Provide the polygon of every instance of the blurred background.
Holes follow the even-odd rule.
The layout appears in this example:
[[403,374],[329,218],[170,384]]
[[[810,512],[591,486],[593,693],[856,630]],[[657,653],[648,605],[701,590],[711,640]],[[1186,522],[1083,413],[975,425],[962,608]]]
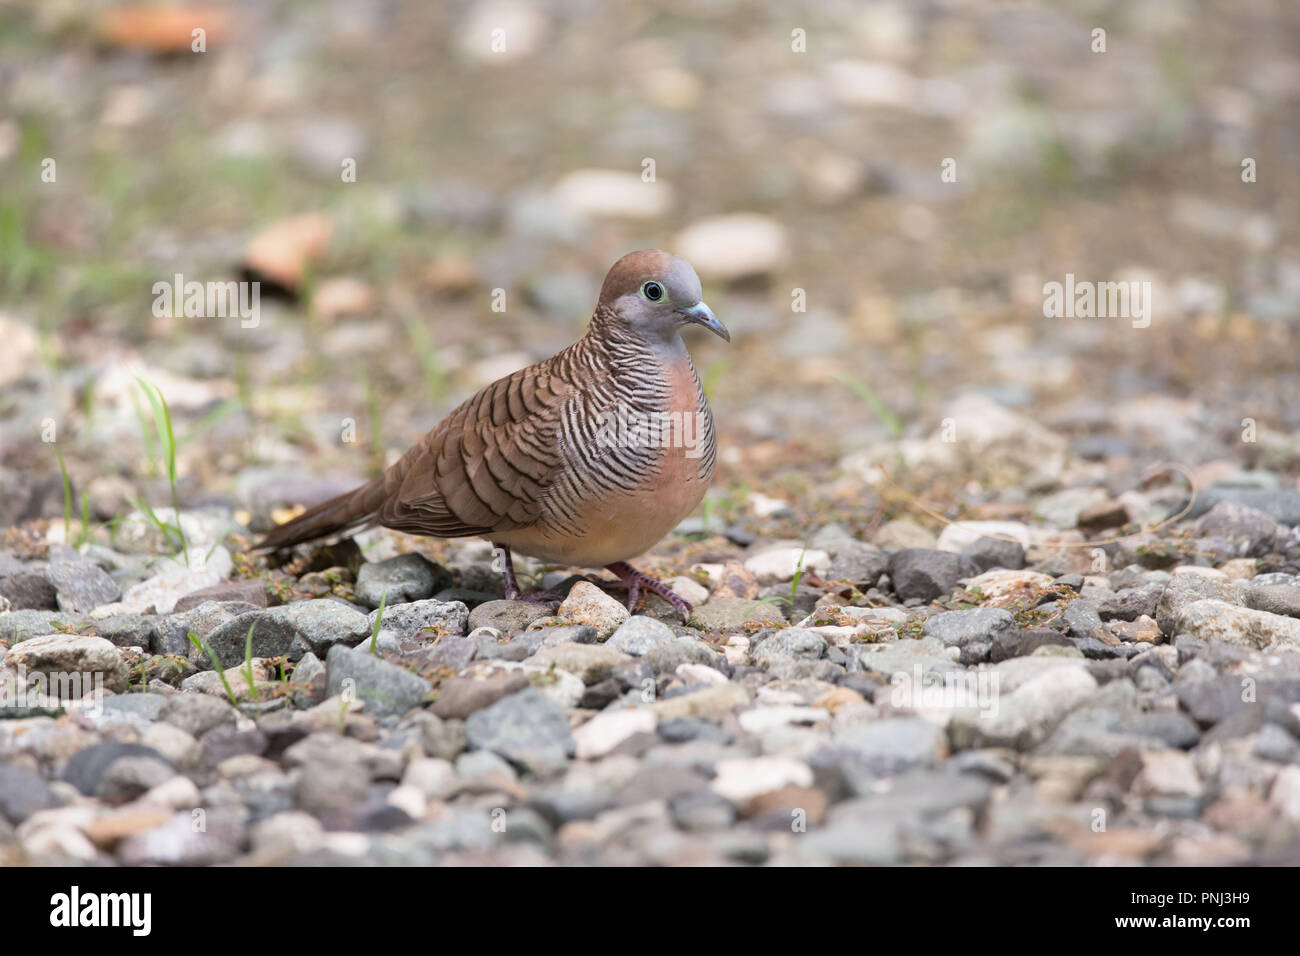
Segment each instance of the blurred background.
[[[901,511],[870,479],[880,460],[906,464],[906,485],[952,515],[1013,516],[1036,489],[1067,487],[1086,468],[1091,481],[1177,458],[1210,480],[1244,468],[1263,486],[1294,485],[1300,459],[1296,333],[1300,315],[1300,6],[1288,0],[757,2],[753,0],[428,2],[389,0],[145,4],[63,0],[0,0],[0,527],[65,513],[57,447],[90,521],[113,521],[139,496],[164,504],[167,471],[136,375],[157,385],[171,408],[181,503],[227,507],[260,526],[280,507],[336,491],[384,466],[476,388],[558,350],[582,333],[607,266],[630,249],[659,246],[691,259],[734,342],[690,336],[718,420],[723,457],[707,511],[737,512],[775,495],[800,526],[820,514],[860,527]],[[1076,279],[1150,281],[1155,299],[1149,328],[1121,318],[1045,318],[1043,284]],[[259,319],[156,315],[154,286],[183,281],[262,280]],[[1013,443],[1023,468],[924,467],[945,421]]]

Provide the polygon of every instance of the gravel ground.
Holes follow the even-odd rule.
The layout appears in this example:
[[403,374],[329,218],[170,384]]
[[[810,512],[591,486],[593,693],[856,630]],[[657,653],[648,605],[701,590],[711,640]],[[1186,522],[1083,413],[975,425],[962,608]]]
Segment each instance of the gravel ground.
[[[1125,531],[1133,517],[1181,500],[1180,484],[1114,479],[1103,485],[1076,484],[1026,503],[1038,520],[964,521],[933,530],[901,518],[864,533],[828,523],[800,542],[770,532],[783,503],[755,494],[743,519],[717,530],[690,521],[643,562],[698,606],[684,626],[657,596],[631,614],[599,581],[525,563],[537,584],[568,593],[562,604],[504,600],[484,542],[444,542],[424,558],[410,538],[377,531],[329,548],[305,547],[279,568],[229,552],[244,536],[190,540],[190,566],[147,552],[37,545],[0,554],[0,592],[14,609],[0,615],[0,675],[11,685],[0,725],[0,855],[8,864],[419,863],[633,864],[742,863],[1220,864],[1275,860],[1300,849],[1300,494],[1253,470],[1200,489],[1188,517],[1153,534]],[[80,674],[96,681],[80,705],[59,684]],[[1023,445],[1045,435],[1013,420],[1002,440]]]

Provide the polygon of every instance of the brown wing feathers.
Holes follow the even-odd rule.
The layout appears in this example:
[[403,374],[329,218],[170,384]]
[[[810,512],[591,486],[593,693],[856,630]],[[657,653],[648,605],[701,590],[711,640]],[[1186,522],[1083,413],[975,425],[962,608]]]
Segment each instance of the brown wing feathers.
[[561,407],[573,387],[551,372],[560,355],[490,384],[464,403],[379,478],[316,507],[275,528],[257,545],[259,549],[282,548],[375,523],[398,530],[442,537],[478,535],[529,526],[539,520],[543,495],[561,462],[555,431]]

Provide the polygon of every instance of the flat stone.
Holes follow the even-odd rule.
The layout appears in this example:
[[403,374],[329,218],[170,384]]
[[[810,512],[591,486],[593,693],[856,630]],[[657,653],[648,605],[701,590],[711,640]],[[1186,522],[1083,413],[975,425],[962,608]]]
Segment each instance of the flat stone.
[[1079,517],[1086,509],[1101,504],[1108,499],[1104,490],[1097,488],[1075,487],[1063,489],[1038,500],[1034,508],[1034,516],[1050,527],[1061,528],[1072,528],[1078,525]]
[[703,585],[691,578],[684,576],[677,576],[667,579],[664,583],[676,594],[688,602],[693,607],[705,603],[709,598],[710,592]]
[[[1008,692],[1004,689],[997,695],[995,707],[987,711],[972,707],[954,711],[948,730],[950,742],[955,750],[983,747],[1011,747],[1022,750],[1029,750],[1047,737],[1066,714],[1089,698],[1097,689],[1097,682],[1083,667],[1055,663]],[[1035,662],[1037,658],[1017,658],[996,666],[1001,670],[1020,661]]]
[[807,660],[818,660],[826,654],[827,643],[824,637],[808,629],[793,627],[779,630],[762,640],[753,651],[752,655],[756,661],[766,661],[774,657],[783,656]]
[[1141,587],[1127,588],[1100,601],[1097,606],[1098,615],[1104,620],[1118,620],[1133,621],[1142,616],[1155,617],[1157,613],[1157,608],[1165,587],[1161,585],[1149,585]]
[[1191,758],[1181,751],[1173,750],[1148,752],[1141,754],[1142,768],[1133,785],[1134,792],[1143,796],[1182,796],[1197,797],[1204,791]]
[[422,677],[370,653],[366,647],[349,648],[337,645],[331,648],[326,659],[327,675],[327,692],[331,696],[352,690],[358,698],[365,702],[365,713],[379,717],[400,716],[419,706],[432,689],[432,685]]
[[937,538],[932,532],[907,519],[894,519],[883,524],[874,535],[872,543],[883,550],[928,549],[937,547]]
[[1187,604],[1178,614],[1173,627],[1174,633],[1187,634],[1201,641],[1219,641],[1263,650],[1286,647],[1300,647],[1300,619],[1233,605],[1219,600],[1207,599]]
[[172,613],[181,613],[189,611],[208,601],[221,602],[239,602],[262,608],[267,607],[268,602],[265,582],[259,578],[224,581],[189,593],[177,600]]
[[793,580],[796,574],[813,573],[820,575],[826,573],[831,565],[830,555],[824,550],[786,547],[773,549],[759,553],[744,562],[745,569],[755,576],[760,586],[768,586]]
[[1020,570],[1024,567],[1026,559],[1025,548],[1019,542],[981,536],[963,547],[959,552],[977,574],[996,569]]
[[143,728],[157,720],[167,699],[166,695],[155,693],[130,693],[116,695],[106,698],[102,704],[105,720],[120,719],[135,726]]
[[[126,691],[129,678],[129,667],[119,650],[108,640],[98,637],[51,634],[26,640],[11,648],[5,660],[6,666],[12,668],[22,667],[30,674],[40,673],[57,679],[72,674],[81,674],[85,693],[93,690],[93,681],[101,681],[104,687],[115,692]],[[84,683],[88,679],[92,684]]]
[[236,721],[236,712],[225,700],[199,693],[188,693],[169,696],[158,713],[159,721],[177,726],[196,739],[214,727]]
[[977,592],[983,595],[988,605],[1002,607],[1014,602],[1032,601],[1044,588],[1050,587],[1055,580],[1049,575],[1027,569],[1013,570],[998,569],[983,572],[967,581],[965,585],[968,591]]
[[916,767],[937,763],[947,755],[947,742],[944,728],[932,721],[918,717],[904,716],[887,718],[851,724],[835,733],[832,741],[814,753],[809,762],[816,768],[835,766],[854,792],[860,794],[868,792],[872,781]]
[[232,861],[239,853],[242,840],[242,830],[231,821],[224,819],[208,819],[206,830],[196,830],[191,812],[187,810],[178,813],[165,825],[134,834],[124,839],[118,848],[118,858],[124,866],[206,866]]
[[566,643],[542,647],[531,659],[531,663],[544,667],[554,666],[577,676],[587,685],[595,684],[607,678],[616,667],[632,660],[631,656],[607,645],[597,645]]
[[145,758],[159,763],[164,767],[170,767],[169,761],[159,752],[141,744],[116,741],[106,741],[80,750],[71,756],[62,769],[61,779],[75,787],[82,795],[93,796],[99,792],[105,776],[113,765],[122,759]]
[[114,761],[105,768],[94,794],[98,799],[113,805],[136,799],[176,776],[176,771],[162,755],[148,755],[124,756]]
[[605,646],[632,656],[643,656],[651,651],[671,644],[676,636],[670,627],[659,621],[645,616],[635,615],[624,621],[605,643]]
[[29,610],[16,610],[0,613],[0,639],[12,645],[38,636],[63,633],[63,629],[76,627],[82,620],[79,616],[53,611]]
[[333,764],[347,766],[364,780],[400,780],[406,759],[401,751],[322,730],[301,738],[285,749],[281,760],[288,767],[304,767],[314,764]]
[[940,640],[946,646],[961,647],[973,642],[994,642],[1001,636],[1011,632],[1015,629],[1014,618],[1006,610],[994,608],[977,608],[968,610],[951,611],[935,615],[927,619],[923,627],[923,635]]
[[993,640],[990,652],[990,660],[995,663],[1012,658],[1026,656],[1034,653],[1040,647],[1049,645],[1066,646],[1070,644],[1070,639],[1056,631],[1046,628],[1028,629],[1022,630],[1013,628],[998,634]]
[[1261,759],[1285,765],[1295,763],[1300,756],[1300,742],[1281,725],[1274,723],[1267,723],[1261,728],[1251,751],[1252,755]]
[[431,709],[435,715],[444,719],[464,719],[476,712],[490,706],[505,696],[519,692],[529,687],[529,677],[522,672],[503,672],[484,677],[463,677],[444,680],[439,688],[438,699]]
[[956,522],[945,526],[935,546],[940,550],[962,553],[972,546],[982,542],[988,542],[1020,545],[1022,557],[1024,548],[1031,544],[1031,534],[1028,526],[1020,522],[975,520]]
[[694,664],[710,667],[722,666],[723,657],[711,650],[702,640],[688,637],[675,637],[671,643],[655,647],[639,659],[655,674],[674,673],[683,665]]
[[267,624],[289,639],[287,650],[262,656],[275,656],[285,653],[292,659],[297,660],[310,651],[319,657],[326,654],[336,644],[351,646],[363,641],[371,635],[371,621],[358,610],[340,601],[325,598],[294,602],[267,610],[259,620],[258,631]]
[[191,634],[203,641],[218,627],[243,615],[255,613],[261,610],[255,605],[243,602],[227,602],[205,601],[181,615],[172,615],[168,620],[175,620],[179,618],[182,622],[182,629],[187,635]]
[[675,244],[678,252],[694,264],[699,274],[707,279],[730,282],[777,271],[789,258],[789,243],[783,226],[776,220],[766,215],[753,212],[740,212],[712,216],[692,222],[678,234]]
[[1260,586],[1247,586],[1244,595],[1244,603],[1246,607],[1274,614],[1296,618],[1300,618],[1300,586],[1288,585]]
[[1134,714],[1121,720],[1116,726],[1116,731],[1140,737],[1158,739],[1169,747],[1186,750],[1196,745],[1200,735],[1196,723],[1187,715],[1179,711],[1150,711]]
[[471,714],[466,723],[468,741],[472,748],[493,751],[516,765],[539,776],[562,770],[575,746],[570,732],[567,712],[534,690],[528,689],[505,697],[488,707]]
[[742,712],[738,715],[738,722],[742,730],[751,735],[762,735],[790,727],[826,724],[830,717],[829,712],[821,708],[798,705],[772,705],[756,707]]
[[[212,629],[202,640],[203,650],[192,645],[188,657],[200,669],[218,668],[225,669],[238,665],[247,656],[262,658],[286,655],[292,646],[295,632],[290,622],[283,618],[268,618],[266,611],[254,610],[227,620]],[[252,635],[251,655],[246,655],[250,631]]]
[[874,586],[887,567],[888,559],[880,548],[867,542],[850,540],[830,549],[833,558],[824,578],[830,581],[846,581],[864,589]]
[[639,733],[653,734],[658,720],[653,712],[643,707],[600,713],[574,731],[575,756],[580,759],[596,759],[609,753],[629,738]]
[[1103,629],[1103,624],[1097,609],[1085,599],[1079,598],[1070,601],[1062,613],[1061,620],[1066,626],[1070,636],[1081,639],[1096,636],[1096,632]]
[[156,613],[162,615],[173,613],[176,603],[185,596],[228,579],[233,569],[233,561],[228,551],[222,545],[211,547],[190,547],[185,555],[158,560],[152,567],[155,572],[152,576],[129,587],[122,596],[121,601],[111,606],[115,613]]
[[696,717],[718,720],[749,703],[749,695],[744,688],[733,682],[723,685],[701,689],[665,700],[658,701],[650,705],[660,720],[664,721],[680,717]]
[[58,608],[56,592],[46,576],[44,562],[0,575],[0,597],[8,600],[11,607],[16,610],[54,610]]
[[172,816],[172,810],[147,806],[140,808],[128,806],[99,815],[91,822],[86,831],[91,840],[102,849],[112,849],[124,839],[166,824]]
[[1113,685],[1108,685],[1094,699],[1066,715],[1042,744],[1038,745],[1034,752],[1045,757],[1087,758],[1097,760],[1115,760],[1125,753],[1167,749],[1171,744],[1158,734],[1163,729],[1156,722],[1139,723],[1137,719],[1148,715],[1130,713],[1134,703],[1135,693],[1120,706],[1105,699],[1106,693]]
[[547,616],[552,612],[545,603],[514,600],[492,600],[479,605],[470,612],[468,619],[468,626],[471,631],[483,627],[493,627],[507,635],[512,635],[525,630],[534,621]]
[[354,591],[359,602],[370,608],[378,608],[381,602],[386,602],[386,607],[407,602],[427,599],[452,583],[451,574],[444,568],[429,561],[420,554],[408,553],[378,562],[366,562],[358,571]]
[[889,560],[888,572],[895,591],[902,600],[915,599],[928,602],[945,595],[955,589],[959,580],[974,570],[961,555],[934,549],[909,548],[895,553]]
[[600,637],[594,628],[581,625],[553,625],[536,629],[542,634],[541,646],[544,647],[570,643],[589,644],[596,644]]
[[780,756],[760,757],[723,760],[715,766],[716,776],[710,788],[734,803],[740,803],[787,786],[811,787],[814,781],[813,771],[807,763],[790,757]]
[[[740,561],[730,560],[720,565],[698,565],[698,569],[707,573],[708,579],[713,586],[712,599],[734,598],[754,600],[758,598],[760,590],[758,580]],[[709,599],[707,593],[705,600]]]
[[1232,553],[1238,557],[1261,557],[1274,550],[1282,536],[1282,530],[1274,519],[1266,513],[1236,502],[1220,501],[1194,523],[1193,532],[1201,537],[1221,539],[1227,542]]
[[385,608],[381,618],[379,610],[372,611],[367,622],[367,636],[378,620],[381,635],[389,635],[399,641],[420,640],[433,640],[441,636],[466,634],[470,613],[465,605],[459,601],[445,602],[434,599],[416,600]]
[[[226,689],[227,683],[236,701],[253,703],[254,691],[258,695],[274,689],[278,674],[273,665],[264,658],[252,658],[247,662],[242,662],[218,671],[214,669],[201,671],[185,678],[180,684],[182,692],[208,694],[225,700],[229,699]],[[248,687],[247,676],[250,671],[253,677],[253,688]]]
[[1241,604],[1245,591],[1245,585],[1239,581],[1219,580],[1198,575],[1176,575],[1170,579],[1161,595],[1157,606],[1156,621],[1161,631],[1169,638],[1178,634],[1178,618],[1184,608],[1198,601],[1212,599],[1236,605]]
[[815,861],[826,859],[842,864],[869,866],[887,866],[900,863],[903,853],[902,843],[897,826],[856,824],[852,822],[821,827],[807,834],[796,844],[800,859]]
[[120,586],[100,567],[69,548],[52,549],[46,572],[47,579],[56,592],[57,606],[62,611],[72,613],[87,613],[102,605],[117,601],[121,596]]
[[694,832],[725,829],[733,825],[738,815],[737,810],[733,803],[724,796],[709,789],[696,789],[674,795],[668,802],[669,811],[676,826],[688,832]]
[[422,671],[434,670],[461,671],[476,657],[477,645],[467,637],[449,636],[440,639],[407,655],[409,661],[418,665]]
[[1300,525],[1300,489],[1274,489],[1214,486],[1199,493],[1188,518],[1198,518],[1222,502],[1232,502],[1263,512],[1280,524],[1290,526]]
[[888,678],[898,673],[910,675],[916,673],[924,677],[939,673],[965,670],[946,651],[936,639],[923,638],[919,640],[853,646],[861,668],[881,674]]
[[125,614],[111,616],[97,620],[95,628],[99,636],[103,637],[118,647],[139,647],[146,651],[150,650],[157,642],[157,631],[160,619],[151,615],[132,615]]
[[140,743],[159,752],[175,766],[186,767],[194,765],[197,761],[201,749],[194,737],[179,726],[159,721],[149,725],[141,734]]
[[744,598],[715,598],[694,609],[687,623],[690,627],[709,632],[722,632],[740,630],[749,625],[755,624],[780,626],[786,623],[780,609],[772,603]]
[[606,638],[631,616],[626,607],[594,585],[586,581],[579,581],[572,588],[555,613],[558,618],[568,624],[584,625],[594,628],[601,638]]
[[1158,644],[1164,643],[1164,637],[1154,620],[1148,617],[1140,617],[1133,621],[1113,621],[1109,623],[1108,628],[1113,635],[1120,640],[1131,643]]
[[48,783],[38,774],[18,765],[0,764],[0,817],[8,820],[10,824],[18,825],[34,813],[57,806],[58,802]]
[[1128,509],[1122,501],[1111,499],[1105,499],[1086,506],[1079,511],[1075,524],[1079,529],[1088,533],[1096,533],[1120,527],[1130,520]]
[[[1244,712],[1258,716],[1258,727],[1271,720],[1287,725],[1295,720],[1290,708],[1300,701],[1300,678],[1266,678],[1243,674],[1222,674],[1205,679],[1184,680],[1180,674],[1173,687],[1182,708],[1203,727],[1219,724]],[[1182,669],[1189,670],[1190,664]]]

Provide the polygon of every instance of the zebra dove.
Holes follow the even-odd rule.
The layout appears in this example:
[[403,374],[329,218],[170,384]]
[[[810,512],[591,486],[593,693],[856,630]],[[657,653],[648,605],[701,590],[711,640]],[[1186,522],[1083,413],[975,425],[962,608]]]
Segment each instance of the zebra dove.
[[507,598],[521,598],[511,558],[514,551],[560,565],[607,568],[628,587],[628,608],[634,609],[643,590],[660,595],[686,617],[692,606],[666,586],[626,563],[658,542],[700,503],[711,480],[716,452],[712,415],[697,373],[679,333],[685,325],[700,325],[730,342],[730,333],[701,300],[701,282],[683,258],[647,249],[624,256],[607,273],[587,334],[558,354],[488,385],[461,405],[381,476],[272,529],[256,547],[273,550],[374,525],[435,537],[482,536],[499,550]]

